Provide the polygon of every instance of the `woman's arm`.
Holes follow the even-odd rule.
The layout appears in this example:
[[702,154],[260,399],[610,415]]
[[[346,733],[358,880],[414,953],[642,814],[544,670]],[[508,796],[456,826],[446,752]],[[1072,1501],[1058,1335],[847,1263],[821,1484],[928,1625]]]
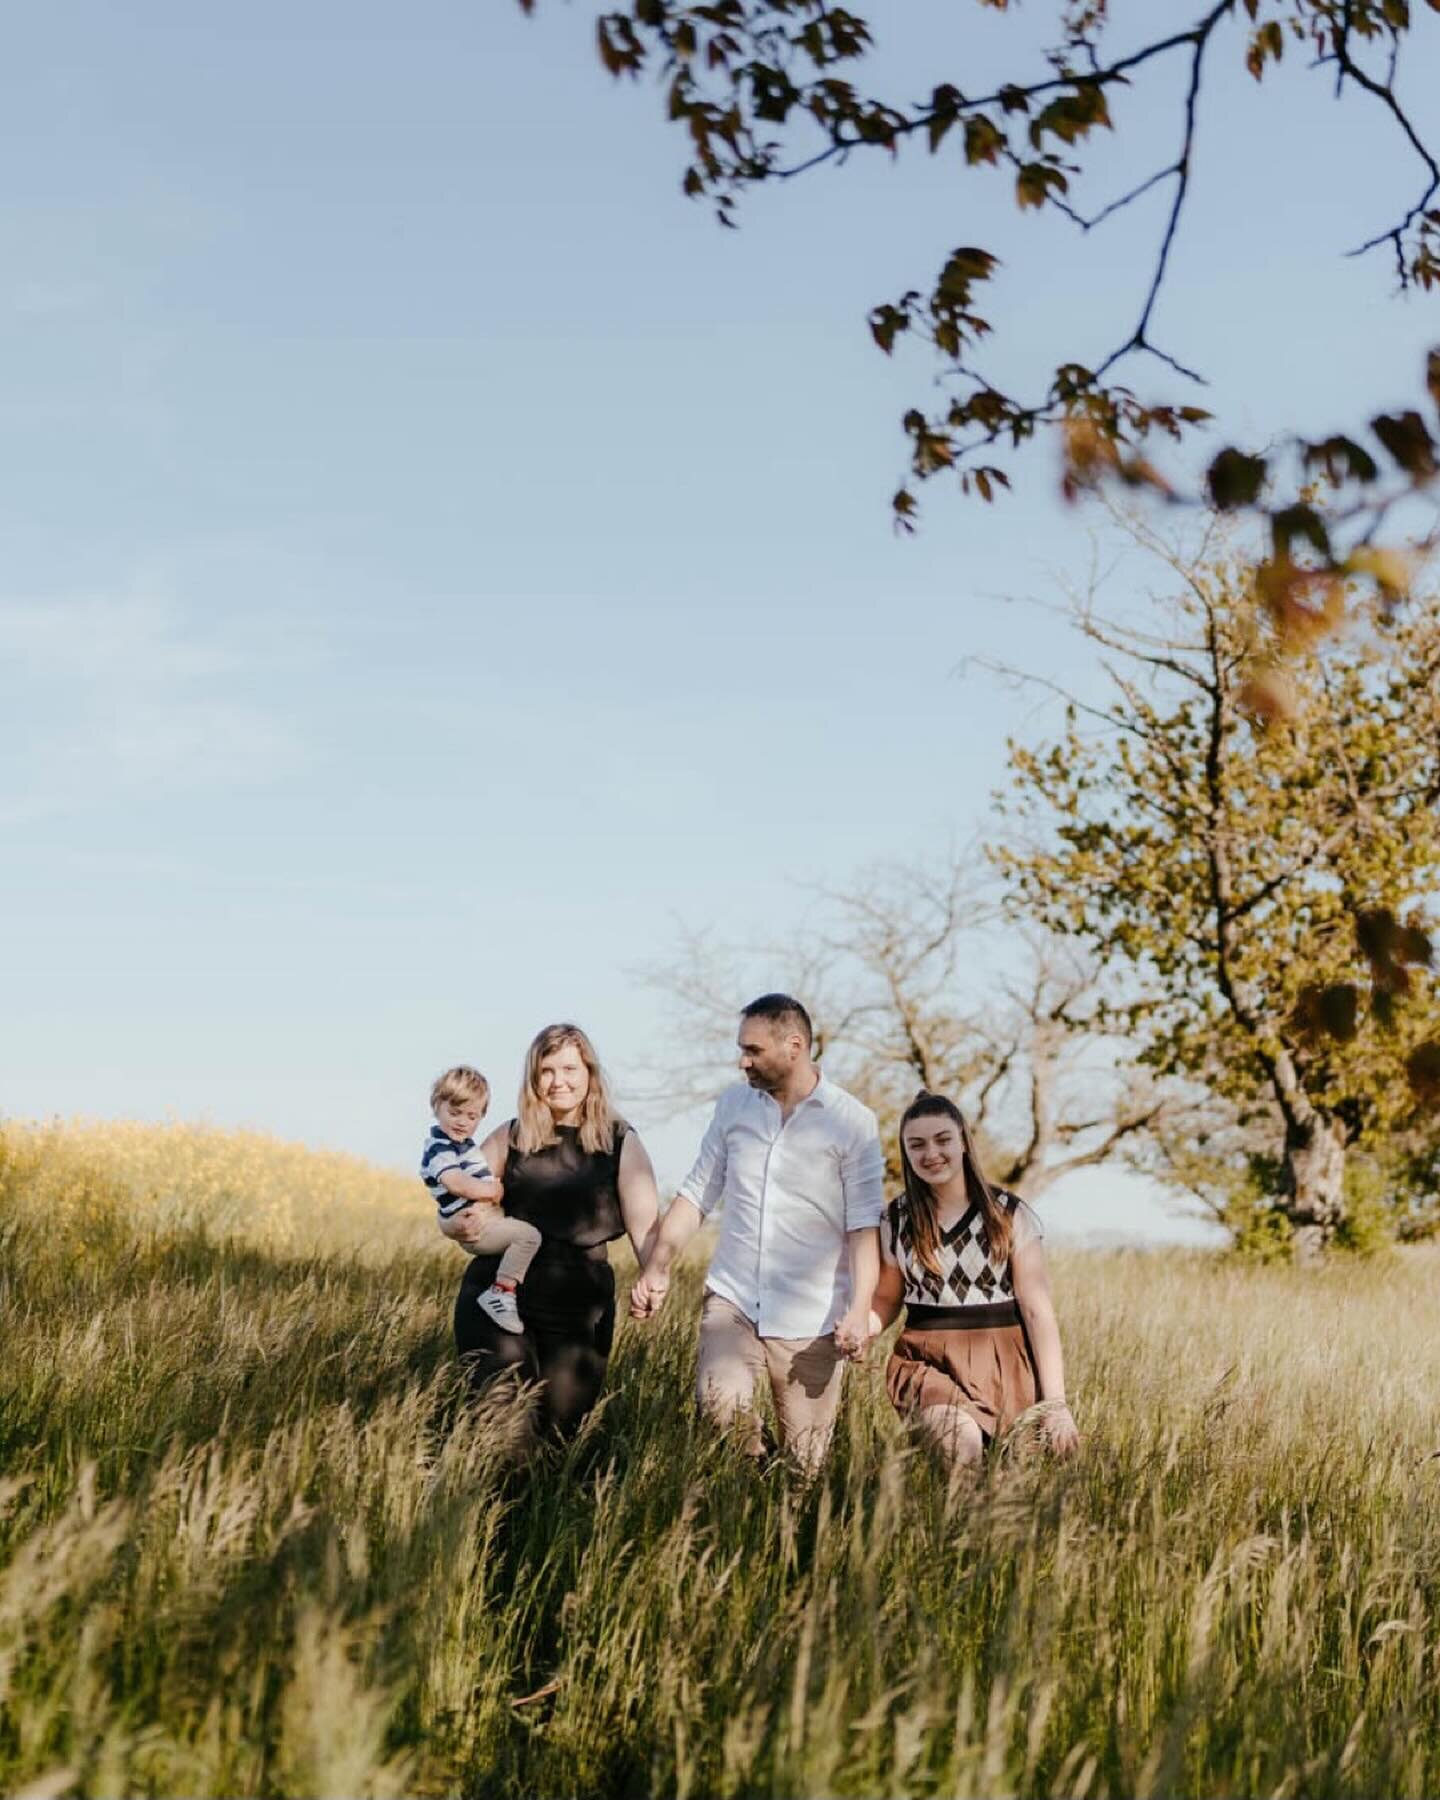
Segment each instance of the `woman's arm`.
[[513,1121],[507,1121],[489,1134],[480,1147],[481,1153],[492,1172],[497,1178],[503,1180],[510,1142],[510,1134]]
[[1011,1276],[1017,1302],[1035,1362],[1039,1399],[1057,1404],[1045,1425],[1050,1444],[1057,1454],[1067,1455],[1078,1447],[1078,1433],[1066,1401],[1063,1356],[1044,1255],[1040,1241],[1036,1237],[1014,1252],[1011,1262]]
[[851,1304],[845,1315],[837,1322],[834,1333],[836,1348],[847,1357],[856,1360],[862,1357],[869,1343],[873,1300],[881,1266],[878,1227],[870,1226],[846,1232],[846,1241],[851,1290]]
[[897,1265],[882,1259],[879,1277],[874,1290],[871,1312],[870,1332],[873,1337],[886,1329],[898,1315],[903,1303],[904,1286],[902,1273]]
[[642,1268],[653,1249],[658,1229],[659,1210],[657,1185],[652,1163],[642,1142],[634,1131],[628,1131],[622,1144],[618,1175],[618,1189],[622,1218],[636,1257]]
[[703,1216],[696,1204],[686,1196],[677,1194],[659,1223],[652,1240],[653,1247],[630,1294],[630,1314],[632,1318],[646,1319],[655,1315],[663,1305],[670,1285],[670,1271],[674,1262],[703,1223]]

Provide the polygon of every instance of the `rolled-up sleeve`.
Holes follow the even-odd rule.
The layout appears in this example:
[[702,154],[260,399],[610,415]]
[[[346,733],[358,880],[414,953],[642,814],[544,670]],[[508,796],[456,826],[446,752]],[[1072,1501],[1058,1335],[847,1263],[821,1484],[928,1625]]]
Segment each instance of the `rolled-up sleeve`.
[[679,1195],[693,1203],[703,1216],[708,1216],[723,1195],[726,1180],[728,1113],[726,1101],[723,1096],[716,1106],[692,1168],[677,1190]]
[[841,1174],[846,1232],[879,1225],[884,1211],[884,1161],[877,1127],[872,1117],[867,1126],[857,1128],[841,1158]]

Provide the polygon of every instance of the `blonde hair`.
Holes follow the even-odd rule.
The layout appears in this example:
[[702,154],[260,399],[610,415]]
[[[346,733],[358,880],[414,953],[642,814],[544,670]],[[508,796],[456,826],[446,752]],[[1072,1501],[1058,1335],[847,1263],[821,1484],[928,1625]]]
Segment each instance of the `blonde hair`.
[[457,1065],[446,1070],[435,1080],[430,1091],[430,1104],[433,1111],[441,1103],[453,1104],[467,1098],[478,1097],[484,1110],[489,1110],[490,1086],[485,1076],[477,1069],[468,1065]]
[[555,1122],[550,1108],[539,1093],[539,1074],[542,1061],[563,1047],[574,1046],[587,1069],[590,1083],[580,1110],[579,1132],[581,1147],[588,1153],[610,1152],[614,1145],[616,1126],[621,1123],[613,1107],[608,1086],[593,1043],[577,1025],[562,1022],[549,1026],[536,1035],[528,1049],[518,1102],[515,1145],[521,1153],[530,1153],[557,1142]]

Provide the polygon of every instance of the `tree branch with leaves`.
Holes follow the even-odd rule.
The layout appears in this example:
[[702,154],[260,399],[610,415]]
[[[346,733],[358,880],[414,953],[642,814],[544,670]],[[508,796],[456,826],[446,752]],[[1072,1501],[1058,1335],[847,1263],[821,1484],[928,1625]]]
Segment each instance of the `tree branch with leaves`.
[[[1431,353],[1417,404],[1377,410],[1368,421],[1259,450],[1223,445],[1195,491],[1157,465],[1155,443],[1183,443],[1212,416],[1188,394],[1204,379],[1163,346],[1155,324],[1203,147],[1208,78],[1217,58],[1238,56],[1255,80],[1275,80],[1290,51],[1352,107],[1379,108],[1415,169],[1415,186],[1384,226],[1350,253],[1390,252],[1401,291],[1440,288],[1440,152],[1403,96],[1402,76],[1440,61],[1439,0],[1305,0],[1208,0],[1177,30],[1172,6],[1156,34],[1120,48],[1111,0],[1055,0],[1054,42],[1039,64],[973,88],[959,70],[938,66],[928,96],[882,94],[861,84],[876,43],[867,17],[822,0],[632,0],[597,18],[598,56],[613,77],[658,77],[670,120],[687,139],[683,192],[712,204],[722,225],[735,226],[746,191],[880,152],[895,160],[913,146],[973,173],[1006,173],[1020,213],[1054,212],[1083,234],[1099,230],[1157,188],[1170,191],[1151,262],[1137,273],[1136,310],[1098,358],[1079,346],[1059,358],[1044,391],[1023,395],[995,380],[984,352],[994,332],[981,298],[1001,260],[994,248],[955,247],[932,280],[873,306],[869,331],[887,356],[903,341],[921,343],[937,365],[945,401],[904,412],[909,471],[893,498],[897,525],[912,528],[920,486],[943,475],[987,502],[1011,483],[1000,457],[1055,429],[1064,439],[1063,491],[1069,498],[1110,483],[1264,517],[1271,553],[1255,574],[1255,597],[1281,621],[1329,631],[1339,622],[1333,603],[1360,583],[1392,602],[1408,588],[1409,561],[1383,540],[1397,506],[1436,485],[1440,462],[1431,422],[1440,403],[1440,348]],[[1086,155],[1098,134],[1133,131],[1131,100],[1145,81],[1174,64],[1185,74],[1172,152],[1116,196],[1085,206]],[[1123,375],[1136,361],[1153,363],[1180,391],[1144,399]],[[1301,491],[1319,476],[1329,484],[1323,510]],[[976,0],[999,14],[1007,0]]]

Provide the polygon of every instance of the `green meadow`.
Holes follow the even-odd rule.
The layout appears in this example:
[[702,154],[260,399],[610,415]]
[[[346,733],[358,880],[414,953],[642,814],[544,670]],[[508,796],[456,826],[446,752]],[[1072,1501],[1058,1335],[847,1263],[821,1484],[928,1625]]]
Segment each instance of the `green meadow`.
[[880,1350],[851,1378],[832,1462],[808,1489],[778,1465],[757,1474],[691,1416],[696,1267],[657,1324],[620,1327],[606,1400],[576,1444],[523,1460],[524,1399],[464,1396],[452,1362],[449,1315],[462,1258],[440,1241],[414,1182],[235,1133],[82,1126],[0,1129],[0,1791],[15,1795],[1422,1795],[1440,1792],[1440,1331],[1440,1263],[1422,1251],[1304,1274],[1187,1253],[1058,1253],[1051,1259],[1084,1453],[1061,1467],[1010,1441],[976,1481],[954,1488],[906,1446],[883,1398]]

